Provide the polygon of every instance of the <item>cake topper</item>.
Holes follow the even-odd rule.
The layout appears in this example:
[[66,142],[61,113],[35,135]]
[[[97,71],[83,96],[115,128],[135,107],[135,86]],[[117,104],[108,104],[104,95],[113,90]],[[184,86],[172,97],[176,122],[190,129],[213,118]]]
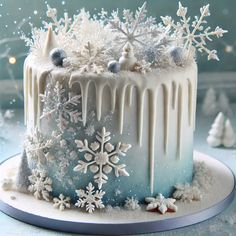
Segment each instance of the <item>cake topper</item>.
[[[212,37],[222,37],[227,31],[217,26],[213,31],[207,24],[206,17],[210,16],[209,4],[200,8],[200,17],[196,16],[192,22],[190,17],[187,16],[187,7],[184,7],[179,1],[179,7],[177,11],[180,21],[176,23],[170,16],[161,17],[162,23],[158,23],[154,17],[147,17],[146,1],[135,13],[127,9],[123,9],[123,18],[119,16],[118,11],[113,11],[110,16],[104,9],[98,14],[92,16],[82,8],[78,14],[69,19],[68,13],[64,13],[64,18],[58,18],[56,9],[47,5],[47,16],[51,19],[51,23],[43,21],[44,28],[32,28],[32,38],[22,36],[26,43],[31,48],[31,52],[39,57],[49,53],[47,48],[52,46],[48,44],[48,35],[54,36],[51,31],[53,30],[55,34],[56,45],[68,55],[63,66],[77,70],[81,73],[95,73],[99,74],[108,71],[119,73],[119,65],[114,64],[112,68],[107,66],[110,61],[116,61],[121,57],[120,67],[136,72],[145,73],[152,69],[183,66],[190,64],[194,61],[196,49],[199,52],[208,54],[208,60],[219,60],[216,49],[210,50],[207,46],[208,41],[213,41]],[[131,45],[133,50],[132,62],[135,66],[135,57],[137,62],[136,68],[128,65],[128,61],[123,58],[122,48]],[[48,46],[42,52],[44,45]]]

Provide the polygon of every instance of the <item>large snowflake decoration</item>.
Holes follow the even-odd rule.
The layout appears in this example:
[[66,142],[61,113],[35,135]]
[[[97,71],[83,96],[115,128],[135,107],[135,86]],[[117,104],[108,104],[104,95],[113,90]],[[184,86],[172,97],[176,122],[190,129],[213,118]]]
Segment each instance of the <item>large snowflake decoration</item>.
[[42,102],[44,102],[44,108],[43,113],[40,119],[46,118],[48,119],[53,117],[56,116],[60,130],[64,130],[66,126],[67,126],[69,122],[73,123],[77,123],[82,120],[81,117],[81,113],[79,110],[79,106],[81,98],[81,95],[77,95],[70,97],[69,98],[66,94],[66,90],[63,88],[62,84],[57,81],[55,87],[53,88],[49,84],[48,90],[45,94],[45,95],[40,96],[42,97]]
[[37,129],[36,127],[31,136],[28,136],[27,141],[28,142],[27,146],[28,152],[32,158],[37,158],[38,164],[43,164],[46,162],[50,147],[52,147],[53,143],[54,143],[52,139],[49,139],[45,138],[39,130],[38,127]]
[[91,213],[96,209],[94,208],[100,208],[100,209],[105,207],[102,201],[103,196],[105,193],[104,191],[100,190],[94,190],[95,187],[91,184],[93,183],[89,183],[87,187],[86,186],[86,191],[82,189],[76,190],[76,193],[79,198],[77,201],[78,202],[74,205],[77,206],[79,208],[87,207],[86,208],[86,212],[87,210],[90,214]]
[[53,198],[53,200],[54,204],[52,205],[56,208],[59,208],[60,211],[62,211],[66,209],[66,208],[70,208],[71,207],[70,202],[71,201],[70,197],[66,197],[62,194],[60,194],[58,198]]
[[156,209],[162,213],[160,214],[165,214],[168,210],[169,208],[172,211],[176,212],[178,208],[177,207],[175,204],[176,200],[172,198],[166,198],[161,194],[155,197],[157,198],[151,197],[146,197],[145,200],[148,204],[146,208],[146,210],[150,211],[151,210],[156,210]]
[[52,192],[52,180],[48,177],[47,176],[45,171],[36,169],[33,169],[32,171],[32,175],[31,175],[28,177],[31,184],[29,185],[28,190],[33,194],[36,199],[43,199],[49,202],[50,192]]
[[95,174],[94,177],[95,181],[98,185],[98,188],[101,189],[103,184],[107,183],[108,179],[107,174],[111,173],[113,169],[116,177],[123,176],[129,176],[129,173],[125,170],[126,164],[118,164],[119,160],[119,156],[126,156],[126,152],[131,148],[131,144],[126,144],[119,142],[115,147],[108,141],[111,139],[110,134],[111,133],[106,131],[105,127],[103,127],[101,132],[97,132],[96,141],[89,145],[86,139],[84,141],[80,140],[74,140],[77,145],[79,152],[85,152],[84,159],[85,157],[86,162],[81,160],[78,161],[79,164],[75,167],[74,166],[74,171],[79,171],[87,174],[88,167],[91,172]]
[[183,44],[184,48],[191,52],[193,45],[199,52],[206,52],[208,55],[208,60],[214,59],[219,60],[216,50],[210,50],[206,47],[207,41],[212,41],[212,36],[216,36],[217,38],[222,37],[224,33],[228,32],[217,26],[212,32],[210,27],[203,26],[208,22],[204,19],[208,16],[210,16],[209,4],[200,8],[200,13],[201,13],[200,17],[196,16],[194,21],[190,22],[191,18],[186,16],[187,12],[187,8],[182,6],[182,5],[179,1],[179,8],[177,12],[177,16],[181,17],[180,22],[175,23],[173,19],[169,16],[161,17],[164,24],[169,27],[174,31],[174,38],[181,41]]
[[155,18],[151,17],[146,17],[147,12],[146,7],[146,1],[136,12],[135,14],[129,10],[125,9],[124,11],[123,9],[123,16],[124,22],[120,19],[118,15],[118,11],[113,12],[112,14],[112,18],[109,23],[112,30],[116,32],[117,34],[116,40],[121,46],[121,48],[128,42],[132,44],[133,45],[138,43],[139,44],[143,46],[146,43],[143,43],[149,39],[154,39],[161,33],[160,28],[157,27],[155,20]]

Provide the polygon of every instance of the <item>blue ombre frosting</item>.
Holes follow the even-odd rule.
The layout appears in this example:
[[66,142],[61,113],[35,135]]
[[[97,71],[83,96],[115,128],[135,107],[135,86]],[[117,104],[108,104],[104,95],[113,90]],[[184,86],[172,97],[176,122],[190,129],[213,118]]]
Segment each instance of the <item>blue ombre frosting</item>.
[[[109,143],[116,145],[120,142],[133,146],[123,156],[119,155],[119,164],[126,164],[125,169],[130,175],[116,177],[113,169],[107,176],[107,183],[103,184],[101,189],[106,192],[103,199],[104,204],[117,205],[123,204],[126,197],[134,197],[143,202],[146,196],[154,196],[160,193],[167,197],[171,195],[177,183],[191,182],[193,171],[193,135],[195,123],[195,114],[197,71],[197,65],[193,63],[185,67],[178,67],[166,70],[155,70],[145,75],[133,72],[123,71],[116,74],[106,73],[100,75],[88,74],[82,75],[76,72],[69,72],[63,68],[51,68],[48,62],[38,64],[37,59],[30,55],[25,61],[25,93],[29,93],[25,97],[26,110],[25,114],[28,132],[34,129],[38,128],[44,139],[50,139],[53,143],[51,147],[43,152],[48,154],[45,162],[40,163],[40,167],[47,171],[48,176],[52,179],[53,195],[58,196],[61,192],[66,196],[70,196],[75,203],[77,198],[75,189],[85,189],[90,181],[98,190],[98,185],[95,181],[94,174],[88,169],[86,173],[82,171],[73,171],[80,161],[88,162],[85,158],[85,152],[80,152],[74,140],[88,140],[89,145],[97,140],[96,134],[104,128],[111,133]],[[52,90],[49,85],[55,85],[58,81],[64,90],[64,96],[68,99],[76,95],[81,95],[80,102],[76,109],[81,113],[81,119],[75,123],[70,122],[62,129],[58,128],[58,117],[59,111],[49,118],[40,119],[47,109],[46,105],[40,100],[40,94],[46,94]],[[38,159],[29,155],[28,159],[31,168],[38,168]],[[55,109],[61,109],[61,107],[55,104]],[[88,135],[88,126],[91,131]]]

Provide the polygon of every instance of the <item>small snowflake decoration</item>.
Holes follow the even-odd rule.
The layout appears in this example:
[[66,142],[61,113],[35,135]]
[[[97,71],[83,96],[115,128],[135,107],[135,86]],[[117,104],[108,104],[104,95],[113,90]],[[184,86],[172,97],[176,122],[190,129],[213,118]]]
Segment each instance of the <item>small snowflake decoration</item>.
[[[54,95],[53,98],[53,104],[50,104],[50,106],[46,106],[44,107],[49,107],[49,109],[43,111],[43,115],[40,118],[40,119],[53,117],[54,115],[57,117],[58,125],[61,130],[64,130],[69,121],[72,123],[77,123],[82,120],[81,117],[81,112],[78,111],[81,98],[81,95],[77,95],[68,98],[65,93],[66,93],[66,91],[61,84],[57,81],[55,88],[53,88],[53,91],[47,91],[52,94],[50,96]],[[42,98],[42,102],[46,103],[50,99],[46,94],[41,96]]]
[[36,169],[33,169],[32,171],[32,175],[31,175],[28,177],[31,184],[29,185],[28,190],[32,193],[36,199],[43,199],[49,202],[50,192],[52,192],[52,181],[48,176],[47,178],[46,173],[47,172]]
[[93,183],[89,183],[87,187],[86,186],[86,191],[82,189],[76,190],[76,193],[79,198],[77,201],[78,202],[74,205],[77,206],[79,208],[87,207],[86,208],[86,212],[87,210],[90,214],[91,213],[97,208],[101,209],[105,207],[102,201],[103,195],[104,197],[105,192],[101,190],[93,190],[96,188],[91,184]]
[[98,74],[104,72],[105,61],[106,61],[105,49],[101,47],[96,46],[88,42],[84,47],[82,51],[74,51],[73,53],[73,57],[69,58],[69,62],[71,66],[76,68],[79,69],[80,73],[88,72],[92,72]]
[[133,46],[136,42],[140,45],[144,45],[144,44],[143,40],[152,38],[154,39],[159,33],[160,35],[160,30],[157,26],[154,18],[152,17],[146,17],[147,13],[146,5],[146,1],[136,12],[135,14],[129,10],[125,9],[124,11],[123,9],[123,16],[124,22],[120,19],[118,15],[118,11],[112,13],[112,18],[109,23],[112,30],[117,33],[116,41],[121,45],[121,48],[128,42],[132,44]]
[[36,128],[35,129],[30,137],[29,135],[27,139],[28,145],[27,143],[29,153],[33,158],[37,158],[38,162],[38,164],[43,164],[47,160],[47,156],[49,153],[49,148],[52,147],[53,143],[53,140],[51,139],[46,139],[39,130],[40,129]]
[[62,211],[66,209],[66,208],[70,208],[71,207],[70,202],[71,201],[70,197],[66,197],[62,194],[60,194],[58,198],[53,198],[53,200],[54,204],[52,205],[56,208],[59,208],[60,211]]
[[146,197],[145,200],[148,204],[146,208],[146,210],[150,211],[151,210],[156,210],[156,209],[162,213],[160,214],[165,214],[168,210],[169,209],[175,212],[176,212],[178,208],[177,207],[174,203],[176,202],[176,199],[170,198],[166,198],[161,194],[155,197],[157,198],[151,197]]
[[128,210],[134,211],[135,210],[139,210],[140,208],[139,201],[133,197],[129,198],[130,197],[126,198],[125,202],[124,207],[125,208]]
[[101,189],[103,184],[107,183],[108,179],[107,174],[111,173],[113,169],[116,177],[123,176],[129,176],[129,173],[125,170],[126,164],[118,164],[119,160],[119,156],[126,156],[126,152],[131,148],[131,144],[125,144],[120,142],[115,146],[108,142],[111,139],[110,134],[111,133],[106,131],[105,127],[103,127],[101,132],[97,132],[96,138],[97,140],[89,145],[86,139],[84,141],[78,140],[74,140],[77,145],[79,152],[85,152],[84,159],[85,157],[86,162],[81,160],[78,161],[79,164],[75,167],[74,166],[74,171],[82,172],[86,175],[88,168],[94,175],[95,182],[98,184],[98,188]]
[[173,19],[169,16],[161,17],[164,24],[169,27],[174,31],[173,37],[178,40],[180,40],[183,44],[184,48],[191,52],[193,46],[201,52],[206,52],[208,55],[208,60],[214,59],[215,60],[219,60],[216,50],[209,50],[206,46],[207,40],[212,42],[212,36],[216,36],[218,38],[223,36],[223,34],[229,31],[224,30],[218,26],[212,32],[210,27],[203,27],[208,22],[204,19],[208,16],[210,16],[209,4],[200,8],[200,13],[201,13],[200,17],[195,16],[195,20],[192,23],[190,22],[191,18],[186,16],[187,12],[187,8],[182,6],[182,5],[179,1],[179,8],[177,12],[177,16],[181,17],[180,22],[175,23]]
[[93,136],[95,132],[95,130],[94,125],[90,124],[85,128],[85,134],[89,136]]
[[184,202],[200,201],[202,198],[202,193],[198,187],[193,185],[187,184],[177,184],[175,187],[175,192],[174,190],[173,197],[176,199],[178,199]]

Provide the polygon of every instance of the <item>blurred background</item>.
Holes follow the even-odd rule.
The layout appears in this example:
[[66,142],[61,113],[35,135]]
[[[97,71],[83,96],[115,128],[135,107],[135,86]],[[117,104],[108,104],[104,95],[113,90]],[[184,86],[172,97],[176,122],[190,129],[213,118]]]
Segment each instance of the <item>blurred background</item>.
[[[23,68],[23,63],[28,51],[20,37],[22,30],[26,35],[30,34],[30,29],[29,22],[38,27],[42,26],[42,21],[46,19],[46,4],[58,9],[58,15],[62,16],[64,11],[68,12],[70,16],[77,13],[80,8],[84,7],[92,13],[103,8],[109,12],[114,9],[118,8],[122,9],[127,8],[134,10],[143,4],[143,0],[121,0],[117,1],[105,0],[51,0],[44,1],[30,0],[0,0],[0,72],[0,107],[5,108],[11,107],[14,108],[23,106],[22,88]],[[190,16],[199,15],[199,8],[203,5],[210,3],[211,15],[208,20],[208,23],[213,29],[218,25],[230,32],[223,37],[209,44],[209,49],[217,49],[220,60],[220,62],[214,61],[207,62],[207,56],[197,56],[200,74],[199,79],[199,100],[208,88],[213,86],[216,89],[226,90],[231,99],[234,99],[234,91],[236,84],[234,71],[236,71],[236,23],[235,18],[236,0],[197,0],[182,0],[182,4],[188,7],[188,11]],[[176,11],[178,7],[178,0],[147,0],[148,14],[156,17],[159,22],[160,16],[167,15],[176,16]]]

